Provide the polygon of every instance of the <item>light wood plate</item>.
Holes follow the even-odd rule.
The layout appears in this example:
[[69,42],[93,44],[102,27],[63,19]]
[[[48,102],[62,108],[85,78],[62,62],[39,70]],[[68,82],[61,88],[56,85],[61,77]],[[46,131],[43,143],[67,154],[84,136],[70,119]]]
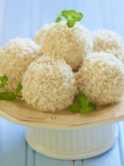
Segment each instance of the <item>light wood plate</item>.
[[26,104],[25,102],[21,101],[10,101],[12,102],[4,101],[0,101],[0,116],[16,123],[21,124],[26,126],[39,127],[58,128],[58,129],[75,128],[90,127],[94,125],[98,125],[103,124],[112,123],[116,121],[119,121],[124,119],[124,99],[119,103],[100,108],[91,113],[87,114],[78,114],[72,113],[68,111],[67,110],[57,114],[53,113],[44,113],[38,110],[36,110]]

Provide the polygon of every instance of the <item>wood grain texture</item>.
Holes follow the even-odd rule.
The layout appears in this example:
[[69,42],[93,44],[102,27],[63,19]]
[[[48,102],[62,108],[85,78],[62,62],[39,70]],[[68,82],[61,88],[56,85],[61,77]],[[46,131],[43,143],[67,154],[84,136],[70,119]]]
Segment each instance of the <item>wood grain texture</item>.
[[25,142],[24,135],[24,128],[2,119],[0,119],[0,166],[10,166],[10,164],[13,166],[59,166],[59,165],[62,166],[123,166],[122,160],[121,156],[122,157],[124,153],[120,152],[120,147],[123,141],[124,144],[122,133],[123,134],[124,125],[122,122],[120,126],[118,127],[122,126],[123,128],[120,128],[121,132],[121,137],[113,148],[109,151],[104,154],[94,158],[86,160],[80,161],[82,160],[72,161],[64,161],[52,159],[38,154],[39,153],[34,152],[30,147],[29,148]]
[[73,166],[73,162],[71,161],[58,160],[50,158],[43,156],[42,156],[37,153],[36,156],[36,161],[35,166],[41,166],[39,165],[43,166],[41,165],[46,166],[51,166],[52,163],[52,166]]
[[35,166],[36,156],[36,152],[33,150],[27,145],[27,152],[26,150],[27,154],[28,155],[25,154],[27,157],[25,165],[28,166]]
[[26,160],[26,143],[24,137],[24,128],[11,123],[12,122],[8,122],[2,119],[0,119],[0,166],[25,166]]
[[118,147],[118,141],[115,146],[110,150],[104,154],[94,158],[88,160],[84,160],[83,162],[83,166],[124,166],[122,165],[121,164],[120,155]]
[[115,121],[119,121],[124,119],[124,99],[119,103],[115,104],[104,107],[102,107],[88,114],[79,114],[71,113],[71,112],[67,110],[60,113],[46,113],[39,110],[36,110],[26,104],[25,102],[21,101],[0,101],[0,116],[1,116],[16,123],[28,126],[44,127],[57,128],[77,128],[88,127],[92,125],[97,125],[115,122]]

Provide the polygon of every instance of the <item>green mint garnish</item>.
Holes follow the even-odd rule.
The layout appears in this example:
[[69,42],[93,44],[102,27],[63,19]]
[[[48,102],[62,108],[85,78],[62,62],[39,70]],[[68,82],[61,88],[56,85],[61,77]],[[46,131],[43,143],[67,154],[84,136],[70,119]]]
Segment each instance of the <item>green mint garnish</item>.
[[69,110],[74,113],[78,113],[80,109],[80,107],[76,102],[74,105],[73,103],[70,107],[69,105]]
[[82,17],[83,19],[83,14],[80,12],[78,13],[77,14],[72,17],[74,17],[76,21],[81,21]]
[[58,16],[55,21],[57,23],[61,22],[62,18],[59,16]]
[[8,79],[6,75],[2,75],[4,76],[0,76],[0,88],[5,87],[7,84]]
[[75,25],[75,20],[71,19],[70,18],[67,22],[67,26],[71,28],[72,27]]
[[63,10],[61,13],[61,15],[63,18],[68,19],[69,15],[67,14],[69,13],[68,10]]
[[73,27],[74,26],[76,22],[81,21],[82,17],[83,19],[83,14],[80,12],[78,12],[74,10],[63,10],[56,19],[55,22],[58,23],[62,21],[62,19],[65,19],[67,22],[66,23],[69,28]]
[[69,105],[69,110],[74,113],[87,113],[91,112],[96,109],[96,104],[90,102],[86,96],[84,94],[80,93],[79,94],[75,96],[75,100],[73,104],[70,106]]
[[22,89],[22,86],[20,82],[16,88],[16,94],[19,95]]
[[20,92],[21,94],[22,87],[21,83],[18,84],[14,92],[12,92],[8,91],[7,87],[8,81],[8,77],[5,75],[1,76],[0,77],[0,88],[4,88],[4,92],[0,92],[0,100],[14,100],[19,97],[21,97]]
[[79,94],[75,96],[75,100],[79,103],[80,106],[87,105],[89,104],[89,100],[88,99],[84,94],[80,93]]
[[16,95],[12,92],[1,92],[0,95],[0,100],[15,100],[16,99]]

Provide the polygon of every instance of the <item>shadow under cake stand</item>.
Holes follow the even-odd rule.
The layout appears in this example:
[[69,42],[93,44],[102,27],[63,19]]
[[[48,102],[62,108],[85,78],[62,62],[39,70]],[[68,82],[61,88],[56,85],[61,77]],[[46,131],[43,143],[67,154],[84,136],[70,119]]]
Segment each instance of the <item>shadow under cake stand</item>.
[[100,108],[93,112],[88,114],[75,114],[68,111],[64,111],[60,113],[44,113],[38,110],[36,110],[29,106],[25,103],[21,101],[0,101],[0,116],[13,122],[26,126],[26,130],[25,137],[29,145],[35,150],[41,154],[54,158],[68,160],[73,159],[84,159],[96,156],[105,152],[113,146],[116,141],[118,134],[118,130],[116,122],[120,121],[124,119],[124,99],[119,103]]

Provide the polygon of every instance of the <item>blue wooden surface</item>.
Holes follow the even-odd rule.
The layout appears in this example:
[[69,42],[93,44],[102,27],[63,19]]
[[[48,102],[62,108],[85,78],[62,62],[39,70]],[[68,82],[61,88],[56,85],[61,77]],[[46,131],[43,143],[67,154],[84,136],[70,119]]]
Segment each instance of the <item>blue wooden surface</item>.
[[120,134],[119,138],[113,148],[104,154],[94,158],[85,160],[69,161],[56,160],[54,159],[43,156],[35,152],[29,147],[25,141],[24,136],[24,131],[25,131],[24,127],[14,124],[3,119],[0,119],[0,166],[124,166],[124,143],[123,136],[124,128],[123,123],[119,123]]
[[[123,31],[124,23],[123,19],[124,13],[124,0],[92,0],[94,1],[89,0],[85,1],[81,0],[0,0],[0,46],[1,46],[10,39],[16,36],[33,37],[35,31],[41,27],[44,23],[48,23],[53,21],[60,10],[69,8],[68,9],[72,8],[83,11],[85,13],[85,17],[82,23],[92,30],[98,28],[102,27],[111,29],[116,31],[124,37],[124,29]],[[115,146],[108,152],[98,157],[86,160],[72,161],[63,161],[59,160],[51,159],[47,157],[40,155],[32,150],[26,143],[24,138],[24,134],[25,128],[21,126],[14,124],[3,119],[0,119],[0,166],[124,166],[124,126],[123,122],[119,124],[120,135],[118,140]]]

